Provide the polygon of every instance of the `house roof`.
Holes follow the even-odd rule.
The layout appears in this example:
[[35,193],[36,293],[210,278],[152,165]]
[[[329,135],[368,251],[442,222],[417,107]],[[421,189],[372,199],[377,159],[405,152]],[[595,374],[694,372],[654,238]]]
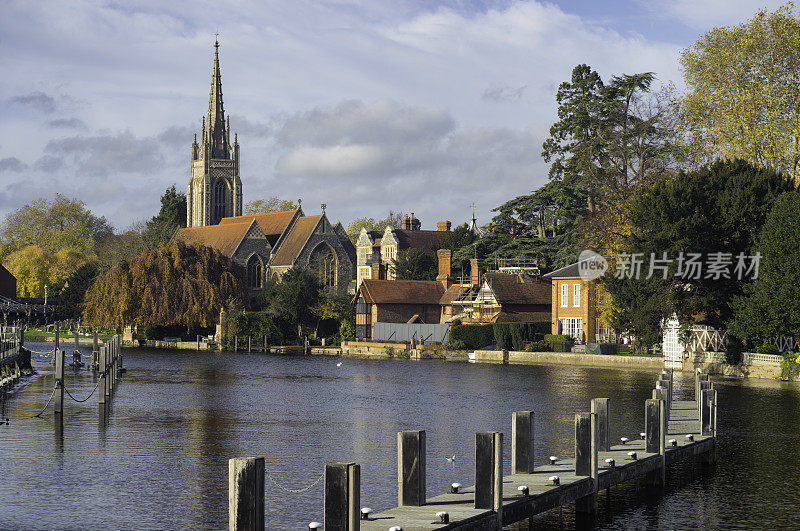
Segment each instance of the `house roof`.
[[247,222],[256,221],[264,234],[269,238],[271,236],[280,236],[284,231],[297,211],[297,210],[284,211],[258,214],[245,215],[233,217],[227,217],[220,220],[220,225],[236,224]]
[[491,272],[484,275],[485,280],[489,285],[495,297],[500,304],[550,304],[552,295],[551,286],[549,281],[537,280],[530,282],[523,282],[518,275],[495,272]]
[[384,280],[364,279],[359,289],[366,301],[370,303],[391,303],[424,304],[438,305],[444,291],[442,283],[435,281],[397,280]]
[[453,301],[457,300],[469,292],[473,291],[473,286],[469,285],[465,285],[455,284],[445,291],[440,300],[440,305],[450,305]]
[[272,261],[271,265],[278,266],[291,266],[296,258],[300,253],[322,217],[322,215],[306,216],[298,218],[288,234],[279,247],[277,253]]
[[582,262],[577,262],[561,268],[546,274],[542,277],[551,278],[580,278],[579,269],[579,264]]
[[435,251],[440,239],[449,232],[445,231],[421,230],[415,230],[393,229],[399,244],[398,249],[411,248],[417,248],[425,250]]
[[189,228],[181,228],[175,234],[173,239],[184,243],[188,245],[202,245],[216,249],[223,254],[230,258],[234,254],[240,243],[253,223],[252,219],[248,222],[236,223],[231,223]]

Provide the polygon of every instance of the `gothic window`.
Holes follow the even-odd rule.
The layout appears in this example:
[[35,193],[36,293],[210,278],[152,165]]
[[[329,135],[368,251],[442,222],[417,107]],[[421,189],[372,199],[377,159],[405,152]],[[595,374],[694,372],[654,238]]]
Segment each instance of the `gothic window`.
[[337,284],[337,261],[336,256],[332,248],[328,245],[323,243],[317,246],[312,253],[309,262],[309,267],[312,272],[316,274],[323,286],[328,287],[335,287]]
[[247,283],[249,288],[262,288],[262,273],[263,269],[261,260],[259,256],[254,254],[249,259],[247,263]]
[[219,179],[214,186],[214,214],[215,222],[217,222],[226,216],[226,184],[223,179]]

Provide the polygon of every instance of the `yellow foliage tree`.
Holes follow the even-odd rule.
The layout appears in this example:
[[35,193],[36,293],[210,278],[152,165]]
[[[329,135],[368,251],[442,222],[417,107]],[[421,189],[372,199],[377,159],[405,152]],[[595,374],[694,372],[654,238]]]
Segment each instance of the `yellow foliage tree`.
[[736,26],[715,28],[704,35],[693,45],[682,52],[680,60],[688,90],[677,98],[678,112],[686,133],[685,141],[694,164],[698,166],[717,158],[729,159],[742,158],[754,164],[790,175],[797,183],[800,158],[800,19],[796,16],[794,4],[790,2],[773,12],[761,10],[751,19]]
[[295,203],[291,200],[285,200],[275,196],[265,200],[262,199],[251,201],[245,204],[244,211],[246,215],[295,210],[297,207]]
[[139,325],[196,325],[207,327],[217,322],[220,310],[230,299],[243,300],[244,294],[240,280],[241,272],[236,272],[234,264],[226,257],[214,249],[202,246],[187,246],[180,242],[174,242],[145,252],[127,261],[123,261],[99,275],[84,297],[83,318],[87,324],[111,328],[120,328],[126,324]]

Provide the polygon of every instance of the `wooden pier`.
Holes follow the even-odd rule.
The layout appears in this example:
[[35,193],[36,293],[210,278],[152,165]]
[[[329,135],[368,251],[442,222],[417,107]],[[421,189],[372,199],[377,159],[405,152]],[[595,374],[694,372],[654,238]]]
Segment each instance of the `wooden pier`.
[[[597,511],[597,494],[618,484],[641,478],[651,487],[664,487],[668,467],[681,461],[700,460],[710,464],[716,461],[717,392],[705,373],[695,373],[694,400],[673,400],[673,373],[668,369],[659,374],[651,399],[646,400],[643,409],[644,430],[635,437],[621,437],[618,444],[612,444],[609,428],[612,410],[608,397],[591,400],[590,411],[575,414],[575,457],[538,459],[550,463],[534,467],[534,411],[517,411],[512,416],[510,475],[503,475],[503,434],[499,432],[477,432],[475,440],[475,486],[464,488],[455,482],[448,493],[426,499],[426,434],[423,430],[398,432],[398,507],[377,513],[361,506],[360,467],[357,463],[328,463],[325,467],[324,529],[329,531],[496,530],[573,502],[578,517],[591,517]],[[257,511],[264,498],[263,477],[242,478],[234,475],[232,465],[229,499],[231,508],[230,530],[243,529],[237,522],[242,511]],[[307,529],[323,529],[323,523],[311,522]]]

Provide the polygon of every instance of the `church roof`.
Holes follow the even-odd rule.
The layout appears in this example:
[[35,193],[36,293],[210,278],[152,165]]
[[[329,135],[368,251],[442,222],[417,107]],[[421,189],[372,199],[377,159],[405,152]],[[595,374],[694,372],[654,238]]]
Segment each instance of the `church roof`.
[[252,221],[248,222],[236,223],[230,223],[223,225],[214,225],[190,228],[181,228],[175,233],[174,240],[181,241],[188,245],[193,245],[197,244],[202,245],[216,249],[223,254],[229,257],[233,255],[252,224]]
[[440,299],[444,293],[444,286],[439,281],[393,280],[386,280],[364,279],[359,289],[361,294],[368,303],[392,303],[415,304],[425,304],[438,305]]
[[291,266],[304,247],[323,215],[317,215],[315,216],[309,216],[299,217],[288,234],[279,247],[277,253],[271,263],[274,266]]
[[[220,220],[220,225],[234,224],[246,222],[248,223],[255,220],[267,238],[275,237],[275,239],[281,235],[289,224],[297,211],[295,210],[284,211],[258,214],[245,215],[233,217],[227,217]],[[274,240],[269,242],[274,245]]]

